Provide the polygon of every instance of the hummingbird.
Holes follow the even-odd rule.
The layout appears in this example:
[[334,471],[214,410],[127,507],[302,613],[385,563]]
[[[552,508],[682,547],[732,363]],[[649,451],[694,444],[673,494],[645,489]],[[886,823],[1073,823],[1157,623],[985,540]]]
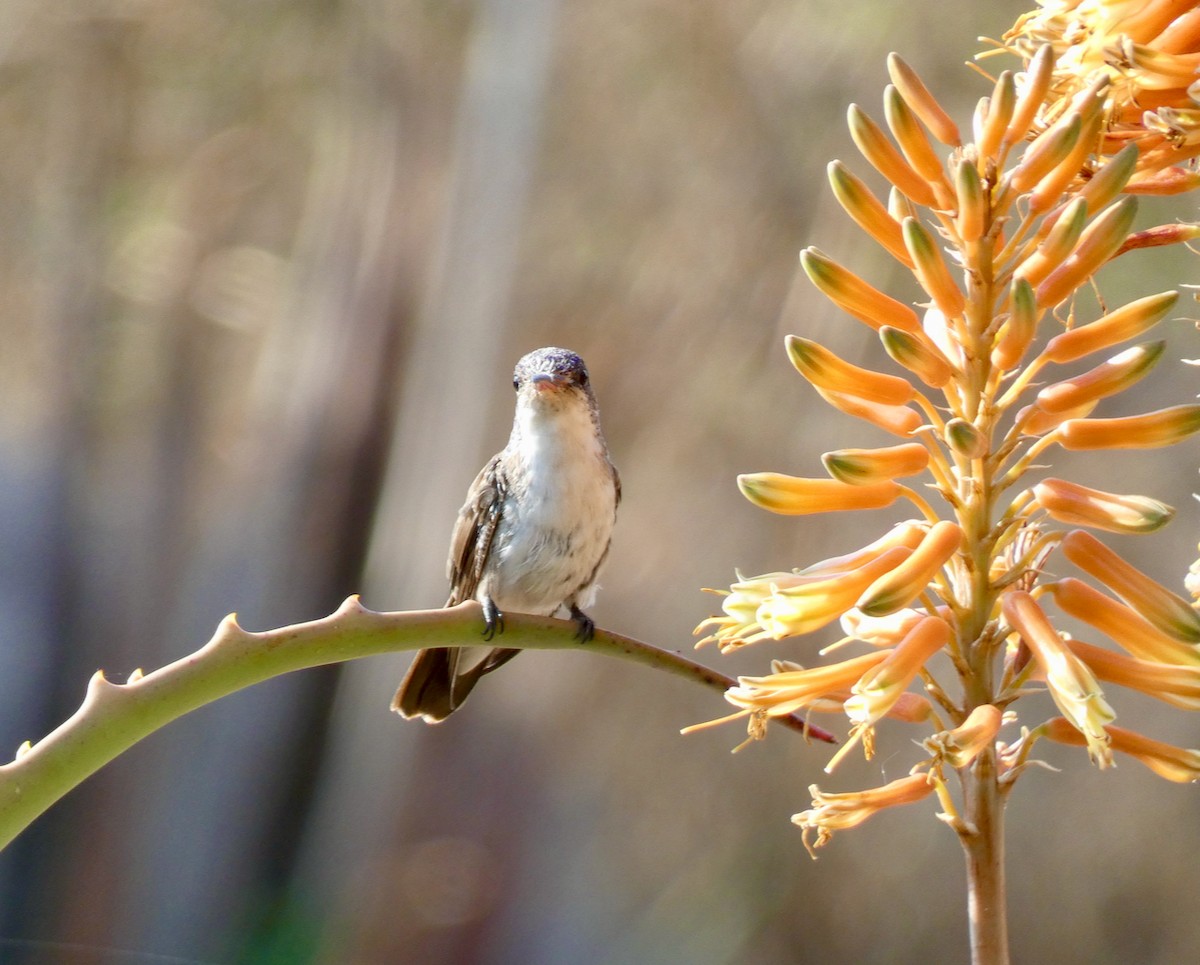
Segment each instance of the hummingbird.
[[[577,627],[576,638],[585,642],[594,635],[594,622],[583,610],[594,603],[597,577],[607,556],[622,486],[601,430],[598,407],[583,359],[569,350],[546,346],[523,356],[516,365],[512,382],[517,395],[512,431],[506,447],[488,461],[470,487],[453,531],[446,570],[451,588],[446,607],[474,599],[483,607],[485,641],[503,633],[505,610],[549,617],[566,608]],[[481,678],[511,660],[520,650],[497,646],[471,667],[465,667],[461,648],[430,648],[419,651],[392,701],[391,709],[406,718],[420,717],[433,724],[455,712]]]

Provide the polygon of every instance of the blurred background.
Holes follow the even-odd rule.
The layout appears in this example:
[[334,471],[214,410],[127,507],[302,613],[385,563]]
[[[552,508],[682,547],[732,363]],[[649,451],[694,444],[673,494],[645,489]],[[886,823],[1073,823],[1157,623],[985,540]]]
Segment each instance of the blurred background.
[[[474,472],[508,437],[512,363],[537,345],[563,344],[587,358],[626,495],[595,618],[600,626],[689,652],[692,627],[718,606],[701,588],[850,551],[906,513],[788,520],[756,511],[736,493],[735,473],[767,469],[819,475],[821,451],[893,441],[824,407],[785,359],[782,335],[802,331],[851,359],[886,366],[870,330],[833,310],[796,272],[797,250],[814,243],[905,300],[920,295],[846,219],[826,188],[825,163],[838,156],[867,176],[843,126],[851,100],[879,117],[887,51],[900,51],[963,124],[988,85],[963,62],[1026,8],[1016,1],[883,4],[869,0],[253,0],[6,0],[0,9],[0,540],[0,749],[42,736],[75,710],[96,667],[118,682],[196,650],[230,610],[251,630],[320,617],[354,591],[376,610],[440,606],[450,525]],[[720,697],[667,677],[582,654],[536,654],[489,679],[464,711],[439,728],[403,722],[386,710],[406,656],[283,677],[205,708],[146,740],[64,799],[0,857],[0,962],[579,965],[965,961],[964,874],[958,844],[926,804],[884,814],[809,859],[789,816],[809,806],[808,784],[849,791],[902,776],[919,757],[917,728],[885,727],[876,759],[821,773],[829,752],[782,730],[733,757],[738,724],[682,738],[678,728],[725,713]],[[1167,784],[1130,761],[1098,774],[1079,752],[1045,752],[1064,772],[1030,771],[1009,806],[1011,930],[1015,960],[1166,963],[1190,959],[1200,941],[1200,809],[1194,789]],[[1076,463],[1064,473],[1086,483],[1153,495],[1181,508],[1165,535],[1112,543],[1173,587],[1196,554],[1195,445]],[[1190,254],[1126,256],[1103,281],[1109,305],[1196,279]],[[1174,360],[1200,354],[1193,327],[1178,323],[1157,376],[1118,403],[1122,414],[1191,399],[1196,375]],[[1118,695],[1122,722],[1186,746],[1200,746],[1200,726],[1180,713]],[[728,672],[763,672],[772,656],[811,660],[811,640],[700,657]],[[1189,214],[1163,205],[1158,221]]]

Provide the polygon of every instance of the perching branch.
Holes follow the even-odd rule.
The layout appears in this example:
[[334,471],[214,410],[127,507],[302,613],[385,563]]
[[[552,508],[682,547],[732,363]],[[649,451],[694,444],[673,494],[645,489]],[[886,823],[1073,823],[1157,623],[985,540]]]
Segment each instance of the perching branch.
[[[76,713],[35,745],[23,745],[13,762],[0,766],[0,848],[4,847],[45,810],[79,783],[149,734],[189,712],[229,694],[284,673],[379,654],[437,646],[493,646],[482,639],[480,606],[472,601],[452,608],[384,613],[366,610],[353,595],[332,616],[264,632],[249,632],[239,627],[233,614],[223,619],[211,640],[199,650],[147,675],[135,670],[124,685],[111,683],[100,670],[91,678],[83,704]],[[722,692],[736,681],[678,655],[598,628],[593,639],[585,644],[574,639],[574,624],[559,620],[506,613],[504,646],[527,649],[570,649],[624,658],[686,678]],[[779,722],[821,740],[833,742],[833,736],[796,718],[779,718]]]

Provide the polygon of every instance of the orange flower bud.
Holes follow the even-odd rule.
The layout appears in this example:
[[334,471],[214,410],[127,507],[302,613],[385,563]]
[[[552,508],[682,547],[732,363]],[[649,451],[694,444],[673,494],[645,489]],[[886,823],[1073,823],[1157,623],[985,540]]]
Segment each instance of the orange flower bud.
[[1140,335],[1159,322],[1172,310],[1178,299],[1178,292],[1171,291],[1139,299],[1114,310],[1097,320],[1060,334],[1050,340],[1043,353],[1048,360],[1058,363],[1066,363]]
[[1015,277],[1027,281],[1032,285],[1038,285],[1069,256],[1079,241],[1087,221],[1087,204],[1082,198],[1075,198],[1059,215],[1047,235],[1034,252],[1022,261],[1015,270]]
[[986,113],[982,116],[976,138],[976,143],[979,157],[984,159],[993,157],[996,153],[1012,118],[1016,102],[1016,94],[1014,78],[1011,71],[1005,70],[999,76],[989,99]]
[[929,182],[914,170],[890,142],[871,118],[856,105],[852,104],[848,110],[847,118],[851,137],[866,160],[887,180],[898,188],[917,204],[929,207],[937,207],[937,198]]
[[1085,373],[1045,387],[1037,394],[1037,406],[1045,412],[1058,413],[1077,408],[1089,402],[1097,401],[1124,390],[1135,383],[1151,370],[1158,361],[1165,346],[1164,340],[1132,347]]
[[912,260],[903,241],[899,222],[890,215],[887,209],[861,180],[856,177],[839,161],[835,160],[828,165],[827,171],[835,196],[843,208],[858,225],[894,257],[907,267],[912,268]]
[[1101,110],[1104,101],[1103,88],[1109,84],[1107,77],[1103,77],[1072,100],[1079,112],[1081,120],[1080,134],[1073,147],[1064,158],[1041,178],[1031,191],[1029,210],[1031,215],[1036,215],[1051,208],[1059,199],[1070,183],[1079,177],[1088,157],[1096,147],[1104,120]]
[[[1179,783],[1189,783],[1200,779],[1200,751],[1184,749],[1148,738],[1138,733],[1110,725],[1106,730],[1111,742],[1111,748],[1135,758],[1161,777]],[[1059,743],[1078,746],[1083,743],[1082,736],[1062,718],[1056,718],[1039,728],[1045,737]]]
[[845,449],[828,452],[822,455],[822,462],[830,476],[847,484],[858,485],[874,483],[919,474],[928,466],[930,456],[927,448],[922,443],[908,443],[879,449]]
[[991,356],[993,364],[1005,371],[1011,369],[1020,363],[1035,335],[1040,314],[1030,281],[1019,277],[1013,283],[1010,316],[1001,329]]
[[1069,419],[1085,417],[1091,413],[1098,403],[1091,402],[1074,409],[1058,413],[1048,413],[1034,405],[1023,407],[1018,413],[1018,419],[1021,423],[1021,431],[1023,436],[1042,436],[1056,428]]
[[1067,643],[1072,652],[1087,664],[1098,679],[1130,688],[1186,710],[1200,710],[1200,667],[1151,662],[1117,653],[1072,639]]
[[964,457],[973,459],[981,457],[987,453],[989,444],[988,438],[971,423],[961,418],[953,418],[946,423],[944,435],[946,442],[953,451]]
[[1090,533],[1082,530],[1076,530],[1067,534],[1059,545],[1067,559],[1113,591],[1140,615],[1164,633],[1187,643],[1200,643],[1200,614],[1182,598],[1141,572]]
[[[1189,192],[1200,186],[1200,171],[1176,166],[1138,174],[1128,180],[1125,189],[1127,193],[1140,195],[1163,196]],[[1136,146],[1130,146],[1136,156]]]
[[940,142],[950,147],[960,147],[961,141],[956,125],[928,90],[917,74],[896,53],[890,53],[887,60],[889,75],[893,83],[908,105]]
[[908,437],[924,423],[918,411],[905,406],[890,406],[866,401],[855,397],[818,388],[818,394],[838,410],[867,421],[897,436]]
[[876,329],[886,324],[906,331],[920,331],[920,323],[914,310],[876,289],[859,277],[836,263],[811,246],[803,250],[800,256],[801,265],[816,287],[842,309]]
[[1019,82],[1020,90],[1004,140],[1009,144],[1015,144],[1024,139],[1029,130],[1038,110],[1042,105],[1052,80],[1055,59],[1052,45],[1044,44],[1030,60],[1023,77]]
[[894,361],[915,374],[927,385],[934,388],[940,388],[946,385],[955,373],[955,369],[938,349],[920,334],[900,330],[891,326],[884,326],[879,329],[879,336],[885,350]]
[[947,187],[943,165],[918,122],[916,117],[895,87],[889,84],[884,91],[884,102],[885,118],[895,140],[911,167],[936,190],[940,187],[944,192]]
[[1136,169],[1139,155],[1136,145],[1130,144],[1107,159],[1097,173],[1076,193],[1076,197],[1083,199],[1088,204],[1089,210],[1100,211],[1116,198],[1127,186]]
[[988,206],[977,167],[970,160],[960,159],[955,169],[955,188],[957,204],[956,225],[960,239],[965,243],[977,241],[984,232]]
[[1035,657],[1044,673],[1052,699],[1066,718],[1085,737],[1091,759],[1101,767],[1111,764],[1111,754],[1108,747],[1109,739],[1103,728],[1115,718],[1115,714],[1104,699],[1097,681],[1085,664],[1068,649],[1032,595],[1024,591],[1012,590],[1002,596],[1001,607],[1005,620],[1021,637]]
[[894,482],[881,482],[869,485],[852,486],[833,479],[803,478],[769,472],[749,474],[742,474],[737,477],[738,485],[744,495],[754,504],[774,512],[787,515],[800,515],[824,512],[881,508],[891,505],[902,493],[901,487]]
[[888,615],[906,607],[924,591],[940,569],[960,547],[963,533],[957,524],[943,520],[935,524],[919,545],[906,560],[879,578],[866,589],[855,605],[865,615],[875,617]]
[[1064,448],[1070,450],[1129,449],[1158,448],[1175,444],[1200,429],[1200,405],[1181,405],[1137,416],[1105,419],[1072,419],[1065,422],[1056,430],[1056,441]]
[[905,379],[872,371],[852,364],[840,358],[814,341],[796,336],[786,336],[785,343],[789,357],[796,369],[815,387],[885,405],[900,406],[910,401],[917,395],[913,385]]
[[1134,250],[1189,242],[1200,238],[1200,224],[1176,223],[1161,225],[1131,234],[1118,251],[1118,255]]
[[1151,662],[1173,664],[1184,666],[1200,666],[1200,651],[1162,632],[1130,608],[1077,579],[1063,578],[1050,585],[1049,589],[1057,605],[1064,612],[1085,622],[1104,633],[1118,645],[1137,658]]
[[906,246],[914,262],[914,272],[920,284],[933,299],[939,310],[949,319],[962,315],[965,301],[963,294],[951,279],[947,266],[932,238],[915,218],[906,218],[902,224],[902,232]]
[[1084,231],[1078,246],[1066,262],[1052,272],[1037,289],[1038,303],[1044,305],[1054,305],[1066,299],[1071,293],[1115,254],[1127,237],[1137,209],[1136,198],[1126,197],[1103,210]]
[[1072,113],[1038,135],[1027,147],[1019,163],[1008,174],[1009,183],[1013,191],[1019,194],[1026,192],[1069,155],[1080,137],[1082,123],[1078,111]]
[[1167,523],[1174,514],[1174,509],[1150,497],[1109,493],[1054,478],[1047,478],[1033,487],[1034,499],[1053,519],[1075,525],[1082,525],[1118,533],[1142,533],[1153,532]]

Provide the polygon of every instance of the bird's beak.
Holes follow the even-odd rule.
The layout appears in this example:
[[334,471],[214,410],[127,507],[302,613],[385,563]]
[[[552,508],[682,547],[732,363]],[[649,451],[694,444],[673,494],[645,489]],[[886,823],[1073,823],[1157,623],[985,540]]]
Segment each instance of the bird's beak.
[[538,392],[560,389],[563,385],[563,381],[554,375],[549,373],[538,373],[531,377],[530,382]]

